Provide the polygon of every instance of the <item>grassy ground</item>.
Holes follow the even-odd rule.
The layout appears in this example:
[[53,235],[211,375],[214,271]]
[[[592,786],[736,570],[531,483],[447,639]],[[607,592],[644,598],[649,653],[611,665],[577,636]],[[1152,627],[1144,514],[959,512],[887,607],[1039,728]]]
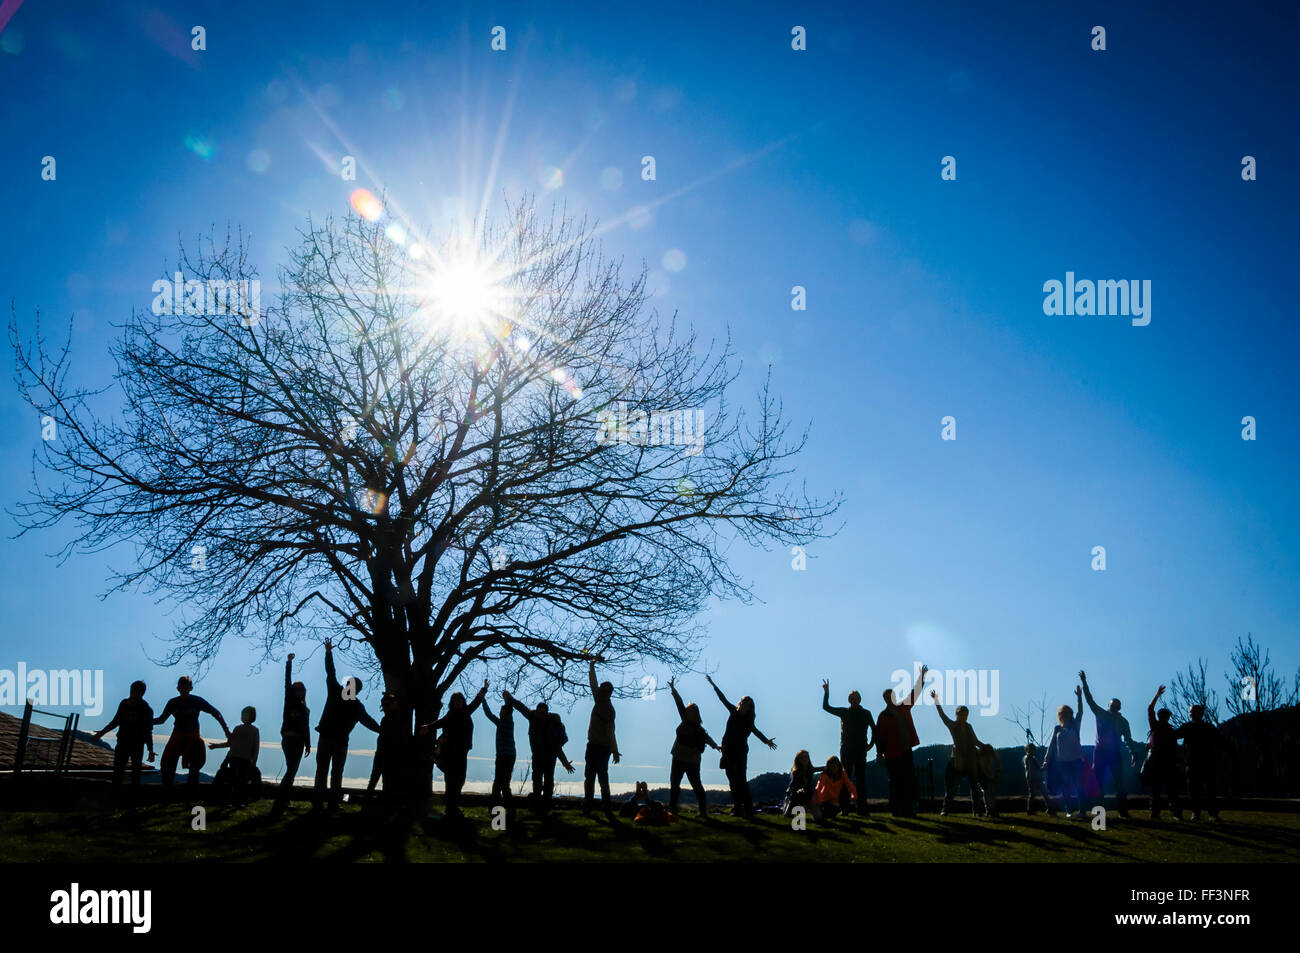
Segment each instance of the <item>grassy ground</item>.
[[1011,814],[999,820],[923,815],[917,819],[850,819],[797,832],[780,816],[762,816],[748,823],[723,814],[704,822],[688,812],[677,825],[645,827],[562,809],[544,823],[522,811],[507,832],[492,830],[486,808],[471,808],[460,821],[437,817],[412,825],[407,833],[347,805],[335,816],[316,816],[295,808],[277,822],[268,818],[269,803],[263,802],[244,809],[210,809],[205,831],[192,831],[188,807],[145,807],[135,813],[89,814],[42,812],[0,812],[0,857],[8,861],[343,861],[348,862],[437,861],[910,861],[1227,862],[1300,860],[1300,814],[1228,812],[1219,824],[1152,822],[1141,817],[1125,822],[1111,814],[1107,831],[1093,831],[1087,822]]

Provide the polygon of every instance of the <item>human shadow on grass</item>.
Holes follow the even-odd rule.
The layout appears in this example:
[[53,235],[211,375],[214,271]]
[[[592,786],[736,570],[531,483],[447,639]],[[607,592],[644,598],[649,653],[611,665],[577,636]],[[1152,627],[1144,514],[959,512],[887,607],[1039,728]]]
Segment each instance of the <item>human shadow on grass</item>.
[[1205,843],[1252,851],[1265,851],[1272,853],[1293,856],[1300,852],[1300,836],[1295,831],[1272,825],[1246,825],[1223,822],[1213,825],[1197,822],[1172,822],[1167,826],[1161,822],[1148,822],[1146,824],[1148,831],[1157,826],[1161,828],[1155,832],[1160,842],[1172,845],[1189,843],[1193,838]]
[[[1052,853],[1067,853],[1082,845],[1091,849],[1100,845],[1081,840],[1088,833],[1078,828],[1060,827],[1054,829],[1048,828],[976,823],[948,823],[928,833],[945,846],[975,846],[995,848],[1002,847],[1022,847]],[[1067,834],[1072,843],[1064,844],[1046,837],[1050,833]]]

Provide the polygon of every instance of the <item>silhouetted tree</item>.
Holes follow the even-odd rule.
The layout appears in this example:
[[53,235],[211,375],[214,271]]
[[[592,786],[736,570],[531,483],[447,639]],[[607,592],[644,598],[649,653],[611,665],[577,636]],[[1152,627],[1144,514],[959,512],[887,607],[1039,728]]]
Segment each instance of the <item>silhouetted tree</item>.
[[1189,720],[1190,707],[1195,704],[1204,706],[1206,719],[1215,725],[1219,722],[1217,693],[1208,687],[1207,661],[1203,658],[1199,658],[1195,666],[1189,665],[1186,672],[1178,672],[1171,681],[1167,705],[1170,709],[1173,723],[1177,726]]
[[1269,653],[1254,641],[1249,633],[1244,641],[1239,637],[1230,657],[1232,669],[1227,675],[1229,690],[1225,696],[1225,704],[1231,715],[1274,710],[1295,703],[1296,695],[1294,687],[1289,690],[1283,678],[1273,668]]
[[[307,221],[280,275],[279,301],[257,313],[242,305],[229,314],[135,311],[112,348],[119,403],[69,382],[69,345],[51,351],[37,326],[34,341],[10,324],[21,389],[33,409],[56,420],[59,436],[36,451],[44,477],[16,514],[25,531],[70,519],[80,531],[64,553],[128,544],[134,556],[112,588],[140,586],[176,599],[181,611],[170,660],[208,661],[228,636],[252,637],[270,654],[298,638],[350,640],[422,724],[438,716],[444,694],[474,666],[549,690],[583,678],[591,654],[613,667],[651,659],[675,668],[693,660],[699,635],[696,615],[710,598],[750,596],[725,557],[732,543],[804,545],[820,536],[839,498],[818,502],[790,483],[791,466],[807,435],[789,440],[779,405],[763,385],[753,413],[733,411],[725,399],[736,374],[728,346],[698,354],[694,337],[646,313],[645,272],[624,283],[620,263],[604,259],[586,223],[509,205],[500,225],[454,233],[422,255],[411,250],[417,236],[390,241],[380,220]],[[186,281],[255,280],[245,242],[227,240],[179,257]],[[691,411],[705,412],[703,433],[676,443],[664,433]]]
[[1032,741],[1038,748],[1044,746],[1049,738],[1050,734],[1047,730],[1047,698],[1045,693],[1039,701],[1030,701],[1024,709],[1014,705],[1011,710],[1011,715],[1006,717],[1006,720],[1016,725],[1025,733],[1027,740]]

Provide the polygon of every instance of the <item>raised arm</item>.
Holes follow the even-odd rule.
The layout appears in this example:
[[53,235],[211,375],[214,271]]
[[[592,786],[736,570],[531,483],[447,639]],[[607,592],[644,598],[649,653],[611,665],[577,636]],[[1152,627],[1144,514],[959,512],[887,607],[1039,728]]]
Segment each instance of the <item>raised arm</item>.
[[686,715],[685,705],[675,687],[675,679],[669,679],[669,685],[670,691],[676,706],[680,719],[685,721]]
[[1081,670],[1079,675],[1082,686],[1082,692],[1088,706],[1095,716],[1105,716],[1105,711],[1098,706],[1094,700],[1087,681],[1085,672]]
[[468,707],[467,714],[472,714],[479,706],[483,704],[488,686],[488,682],[486,680],[471,704]]
[[1166,685],[1160,685],[1148,706],[1148,710],[1154,710],[1155,705],[1156,705],[1166,689]]
[[936,709],[940,718],[947,727],[951,728],[954,722],[947,716],[937,698],[937,692],[932,690],[930,695],[935,704]]
[[533,720],[534,712],[529,709],[511,695],[506,695],[506,701],[516,710],[530,722]]
[[485,704],[483,707],[483,712],[491,723],[495,726],[499,726],[500,722],[499,718],[493,714],[491,707]]
[[286,659],[285,672],[284,695],[283,712],[286,719],[288,717],[291,705],[292,689],[292,663],[295,657],[294,653],[289,653]]
[[846,708],[833,707],[829,703],[829,680],[823,680],[823,699],[822,706],[824,711],[838,717],[842,717],[847,712]]
[[721,690],[712,679],[711,676],[706,676],[706,678],[721,702],[729,711],[734,709],[734,707]]
[[325,646],[325,667],[327,683],[327,688],[330,694],[326,697],[332,698],[336,697],[341,690],[341,686],[338,681],[332,651],[332,642],[327,640]]
[[598,691],[598,683],[595,671],[595,660],[591,659],[589,662],[589,667],[588,672],[590,688],[594,698]]
[[902,703],[905,707],[909,707],[915,704],[920,697],[924,685],[925,677],[928,672],[928,666],[922,665],[916,682],[907,701]]

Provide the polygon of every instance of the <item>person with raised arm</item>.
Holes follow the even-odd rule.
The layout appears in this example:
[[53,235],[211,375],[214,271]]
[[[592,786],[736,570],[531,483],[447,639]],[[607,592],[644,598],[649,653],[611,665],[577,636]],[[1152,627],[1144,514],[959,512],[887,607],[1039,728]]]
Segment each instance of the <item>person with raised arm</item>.
[[706,679],[729,714],[722,740],[720,766],[726,773],[733,801],[733,814],[749,819],[754,815],[751,790],[747,778],[748,738],[751,733],[771,749],[777,748],[776,739],[768,739],[755,725],[755,704],[750,696],[743,696],[734,707],[711,677],[706,674]]
[[955,709],[956,720],[949,718],[938,700],[937,692],[932,690],[930,694],[940,718],[949,731],[953,744],[951,754],[945,769],[945,794],[940,816],[947,816],[963,778],[967,781],[971,794],[972,814],[977,816],[982,813],[986,816],[995,816],[996,805],[990,810],[987,797],[981,782],[978,758],[981,744],[969,722],[969,708],[962,704]]
[[277,819],[284,813],[302,758],[310,754],[310,710],[306,703],[306,685],[300,681],[294,682],[292,676],[292,665],[296,655],[290,652],[286,657],[282,723],[280,731],[282,752],[285,759],[285,771],[280,783],[270,816]]
[[892,688],[884,690],[882,696],[886,706],[877,718],[875,735],[877,758],[884,758],[889,778],[889,797],[891,814],[896,817],[916,817],[916,783],[912,749],[919,744],[912,717],[911,709],[921,696],[928,667],[922,664],[912,690],[905,699],[900,699]]
[[[1087,819],[1082,808],[1084,755],[1080,739],[1080,732],[1082,721],[1082,690],[1076,685],[1076,705],[1078,713],[1068,705],[1063,705],[1058,709],[1056,725],[1049,741],[1043,766],[1060,784],[1060,798],[1065,817]],[[1070,810],[1072,800],[1074,805],[1074,812]]]
[[189,772],[188,783],[191,792],[196,792],[200,778],[200,770],[206,762],[206,746],[199,730],[199,715],[206,712],[218,722],[228,741],[231,733],[221,713],[202,698],[192,693],[193,687],[190,677],[182,676],[177,681],[177,695],[167,702],[161,714],[152,721],[154,725],[162,724],[169,718],[174,718],[173,729],[162,755],[160,765],[161,780],[165,790],[170,790],[175,774],[178,759]]
[[495,728],[495,753],[494,776],[490,799],[491,804],[502,804],[512,811],[512,799],[510,784],[517,756],[514,732],[513,708],[508,700],[508,692],[503,690],[502,695],[503,700],[499,716],[493,715],[489,705],[483,705],[483,712]]
[[548,812],[553,800],[555,766],[558,759],[568,773],[573,773],[575,769],[565,755],[563,747],[567,742],[567,732],[559,715],[550,712],[547,703],[541,702],[533,709],[529,709],[507,692],[502,692],[505,700],[529,722],[528,733],[532,763],[532,797],[534,808],[541,813]]
[[1117,809],[1121,818],[1128,819],[1125,762],[1136,767],[1136,759],[1133,749],[1134,745],[1129,724],[1121,713],[1121,701],[1112,697],[1107,708],[1103,710],[1093,699],[1085,673],[1082,669],[1079,673],[1084,698],[1094,716],[1096,732],[1093,760],[1093,771],[1097,782],[1099,799],[1104,800],[1106,777],[1112,778],[1115,784]]
[[1149,752],[1141,773],[1151,792],[1150,817],[1154,820],[1159,819],[1162,808],[1162,794],[1167,794],[1171,812],[1177,820],[1182,820],[1178,794],[1179,783],[1177,738],[1173,727],[1170,723],[1171,711],[1162,707],[1158,712],[1154,709],[1167,687],[1161,684],[1148,706],[1147,715],[1150,735],[1148,743]]
[[686,706],[675,687],[675,679],[669,679],[669,687],[680,718],[671,752],[669,811],[677,815],[682,776],[686,775],[697,800],[698,814],[702,819],[708,816],[707,796],[701,780],[700,770],[702,756],[706,746],[721,751],[720,747],[703,727],[700,710],[696,702]]
[[328,790],[328,803],[330,810],[336,810],[342,797],[342,781],[350,734],[358,722],[379,735],[381,726],[367,713],[359,697],[363,685],[359,678],[351,676],[342,684],[338,681],[332,651],[332,641],[325,640],[326,700],[316,730],[318,734],[315,780],[313,792],[313,811],[319,810]]
[[464,695],[460,692],[453,693],[449,701],[447,713],[441,718],[418,729],[420,734],[426,734],[430,731],[443,730],[438,746],[439,754],[438,763],[444,775],[446,790],[445,796],[446,814],[453,817],[460,815],[459,800],[466,779],[468,754],[473,744],[473,714],[484,701],[489,684],[486,678],[473,701],[467,704]]
[[589,814],[593,804],[595,784],[599,781],[603,809],[607,816],[613,816],[609,790],[609,765],[611,757],[616,765],[621,759],[615,734],[615,712],[612,702],[614,687],[612,682],[606,681],[598,684],[595,672],[596,661],[605,661],[599,655],[589,661],[588,676],[594,702],[589,724],[585,754],[583,815]]
[[861,694],[855,690],[848,693],[848,707],[832,707],[829,702],[829,680],[823,680],[823,710],[839,718],[841,728],[840,751],[840,761],[855,785],[857,810],[860,815],[868,815],[866,776],[867,754],[874,743],[868,736],[868,731],[875,732],[875,723],[870,711],[861,706]]

